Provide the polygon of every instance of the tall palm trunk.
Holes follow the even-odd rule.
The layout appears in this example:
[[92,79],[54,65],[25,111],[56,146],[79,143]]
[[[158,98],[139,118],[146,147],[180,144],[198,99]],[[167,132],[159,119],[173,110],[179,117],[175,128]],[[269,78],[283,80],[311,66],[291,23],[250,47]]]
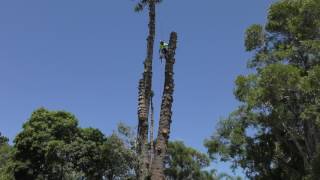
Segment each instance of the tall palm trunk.
[[152,93],[150,101],[151,111],[150,128],[149,127],[150,131],[150,146],[149,151],[150,155],[149,160],[150,165],[149,166],[149,173],[151,170],[151,166],[153,161],[154,155],[154,113],[153,98],[154,94]]
[[177,39],[177,33],[172,32],[170,36],[169,48],[165,58],[166,59],[165,72],[165,77],[164,88],[162,98],[158,133],[155,148],[155,156],[152,165],[151,180],[165,180],[164,169],[164,159],[167,152],[168,141],[170,133],[170,129],[172,112],[173,95],[174,89],[173,68],[175,61],[175,54]]
[[144,63],[144,71],[142,79],[139,82],[139,99],[138,116],[139,120],[138,127],[138,143],[137,152],[139,156],[139,170],[137,175],[139,180],[145,180],[148,175],[149,158],[148,153],[148,120],[150,105],[150,98],[152,90],[152,64],[154,44],[155,34],[155,0],[150,0],[149,3],[149,34],[147,40],[147,56]]

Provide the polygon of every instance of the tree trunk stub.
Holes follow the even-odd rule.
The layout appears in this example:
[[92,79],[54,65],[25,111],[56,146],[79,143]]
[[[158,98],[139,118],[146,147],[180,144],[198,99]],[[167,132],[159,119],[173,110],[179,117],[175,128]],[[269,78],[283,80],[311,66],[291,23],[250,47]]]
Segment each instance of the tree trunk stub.
[[156,141],[155,150],[155,156],[152,165],[151,180],[165,180],[164,169],[164,162],[165,156],[167,152],[168,140],[169,140],[170,130],[172,111],[173,95],[174,89],[173,68],[175,60],[175,53],[177,41],[177,33],[171,32],[168,53],[166,54],[165,77],[164,88],[162,97],[162,101],[160,115],[158,134]]
[[[142,79],[144,87],[139,94],[139,106],[140,112],[138,109],[138,116],[139,120],[138,127],[138,135],[137,139],[138,143],[137,152],[139,156],[139,164],[138,162],[139,170],[137,176],[139,180],[144,180],[149,176],[148,169],[149,164],[148,141],[148,120],[150,105],[150,98],[152,90],[152,67],[153,53],[155,33],[155,13],[156,15],[155,2],[152,0],[150,0],[149,5],[149,25],[148,23],[149,30],[149,34],[147,40],[147,56],[144,63],[144,71]],[[144,96],[141,99],[140,96]]]

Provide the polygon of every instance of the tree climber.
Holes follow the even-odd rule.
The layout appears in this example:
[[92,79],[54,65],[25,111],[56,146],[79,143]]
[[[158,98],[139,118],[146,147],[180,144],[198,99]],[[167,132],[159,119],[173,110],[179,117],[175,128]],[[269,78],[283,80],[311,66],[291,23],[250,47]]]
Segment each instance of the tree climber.
[[162,63],[162,59],[166,57],[166,53],[168,52],[168,44],[161,40],[160,43],[160,49],[159,50],[161,63]]

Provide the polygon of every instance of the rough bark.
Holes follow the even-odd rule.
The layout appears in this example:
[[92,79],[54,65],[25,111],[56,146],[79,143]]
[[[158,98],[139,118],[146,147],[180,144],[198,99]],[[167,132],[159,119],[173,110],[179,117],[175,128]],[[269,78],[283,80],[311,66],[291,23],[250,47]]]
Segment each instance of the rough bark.
[[150,144],[149,151],[150,155],[149,160],[150,165],[149,167],[149,171],[151,171],[151,167],[154,156],[154,114],[153,97],[153,93],[150,100],[151,109],[151,113],[150,116],[151,114],[150,125]]
[[167,151],[168,142],[170,133],[170,127],[171,123],[173,96],[174,88],[173,69],[175,61],[175,54],[177,39],[177,33],[172,32],[170,36],[169,48],[167,53],[165,57],[166,61],[165,70],[165,79],[162,100],[160,115],[158,134],[157,136],[155,148],[155,156],[152,164],[151,179],[154,180],[165,180],[164,169],[164,159],[166,155]]
[[143,162],[145,144],[144,141],[148,138],[145,138],[145,131],[148,131],[148,126],[147,122],[148,122],[147,112],[147,108],[145,102],[146,97],[145,96],[145,81],[143,77],[139,82],[139,88],[138,86],[139,91],[138,98],[138,120],[139,118],[138,127],[137,147],[138,160],[139,160],[138,164],[137,173],[137,178],[140,179],[143,175],[143,170],[144,160]]
[[145,180],[148,175],[149,160],[148,151],[148,121],[150,102],[150,98],[152,90],[152,64],[154,44],[155,34],[155,13],[156,13],[154,0],[149,0],[149,24],[148,26],[149,30],[149,34],[147,40],[147,56],[144,62],[144,72],[142,78],[139,82],[139,93],[138,116],[139,121],[138,124],[138,133],[137,142],[138,140],[137,152],[139,156],[139,165],[138,169],[137,176],[139,180]]

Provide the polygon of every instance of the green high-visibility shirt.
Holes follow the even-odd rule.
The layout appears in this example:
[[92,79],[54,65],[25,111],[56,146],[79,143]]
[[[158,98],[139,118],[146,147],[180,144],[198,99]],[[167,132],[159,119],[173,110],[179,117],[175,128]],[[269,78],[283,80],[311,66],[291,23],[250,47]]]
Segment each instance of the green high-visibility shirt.
[[164,44],[160,44],[160,49],[163,49],[168,47],[168,44],[166,43],[162,43]]

